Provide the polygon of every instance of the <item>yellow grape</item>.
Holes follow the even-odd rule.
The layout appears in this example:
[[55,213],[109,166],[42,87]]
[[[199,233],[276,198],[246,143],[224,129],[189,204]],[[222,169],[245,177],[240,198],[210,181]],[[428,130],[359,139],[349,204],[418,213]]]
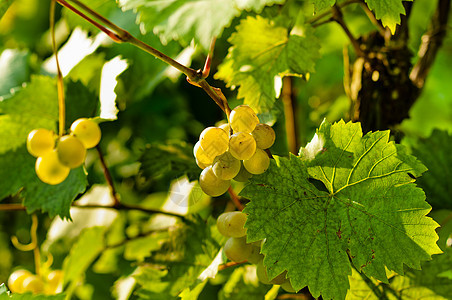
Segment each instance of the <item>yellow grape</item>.
[[233,237],[237,238],[245,236],[246,232],[246,228],[244,228],[245,223],[247,219],[247,215],[239,211],[235,211],[231,212],[227,212],[222,214],[218,217],[216,225],[220,233],[224,236],[229,237]]
[[232,261],[235,262],[241,262],[246,261],[251,254],[252,250],[252,245],[246,243],[246,237],[236,238],[230,237],[226,242],[224,246],[224,252],[227,258]]
[[44,156],[38,157],[35,167],[36,173],[39,179],[45,183],[49,184],[54,185],[58,184],[64,181],[70,172],[70,168],[61,164],[56,150],[52,150],[52,151],[45,154]]
[[34,294],[42,293],[44,290],[44,283],[42,279],[38,276],[36,275],[32,275],[28,277],[23,281],[23,288],[25,292],[31,292]]
[[63,272],[60,270],[52,270],[47,276],[46,294],[54,294],[58,292],[62,289],[63,277]]
[[252,157],[247,160],[243,160],[243,164],[247,171],[252,174],[261,174],[265,172],[268,168],[270,164],[270,159],[265,151],[258,148],[257,147],[256,151]]
[[275,133],[273,129],[269,125],[265,124],[258,124],[252,133],[253,137],[255,138],[257,147],[261,149],[266,149],[270,148],[273,144],[275,140]]
[[79,139],[71,135],[67,135],[60,138],[57,147],[58,157],[61,163],[66,166],[71,168],[75,168],[79,166],[84,162],[86,154],[86,149],[82,143]]
[[234,132],[246,132],[251,133],[259,122],[259,120],[252,108],[246,105],[241,105],[236,107],[231,111],[230,118],[230,124]]
[[30,154],[36,157],[41,156],[51,151],[54,147],[55,142],[54,138],[54,134],[52,131],[45,129],[35,129],[29,133],[27,140],[27,149]]
[[28,271],[23,269],[20,269],[15,271],[9,276],[8,281],[8,286],[12,293],[22,293],[24,292],[23,283],[26,278],[32,276],[32,273]]
[[240,171],[241,163],[238,159],[234,158],[227,150],[225,153],[215,158],[212,168],[213,171],[218,178],[225,180],[229,180],[235,177],[238,173]]
[[209,157],[215,157],[224,153],[228,148],[228,144],[229,140],[228,136],[224,130],[220,128],[216,127],[208,127],[201,132],[200,139],[199,138],[201,147],[204,151]]
[[223,180],[216,177],[212,169],[212,166],[207,166],[202,172],[199,179],[199,184],[202,190],[208,195],[215,197],[219,196],[225,193],[228,189],[230,185],[230,180]]
[[[205,165],[207,166],[212,164],[215,157],[212,157],[208,155],[207,154],[201,147],[200,141],[198,141],[195,145],[193,150],[196,160],[203,165]],[[202,166],[199,166],[203,169],[205,169],[201,167]]]
[[230,131],[231,127],[230,127],[229,123],[225,123],[219,126],[218,127],[222,129],[226,132],[228,136],[230,135]]
[[244,160],[248,159],[252,157],[256,150],[256,143],[254,139],[250,133],[242,132],[238,132],[230,137],[229,144],[229,151],[235,158],[240,160]]
[[91,119],[84,118],[80,118],[72,123],[70,129],[73,135],[77,137],[82,143],[86,149],[94,148],[99,142],[101,138],[101,131],[99,125]]

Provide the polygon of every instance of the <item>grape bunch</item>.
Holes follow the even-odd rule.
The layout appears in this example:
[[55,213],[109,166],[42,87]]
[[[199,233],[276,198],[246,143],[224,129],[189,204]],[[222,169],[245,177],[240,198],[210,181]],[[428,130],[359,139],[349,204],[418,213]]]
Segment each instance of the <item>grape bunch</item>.
[[271,147],[275,140],[275,132],[271,127],[265,124],[260,124],[258,118],[253,110],[248,105],[240,105],[232,110],[229,118],[230,122],[217,127],[209,127],[203,130],[198,141],[194,147],[194,155],[198,166],[203,170],[199,179],[199,183],[203,191],[207,194],[213,197],[220,196],[228,190],[232,179],[242,182],[246,181],[254,174],[263,174],[268,168],[270,163],[270,159],[265,150]]
[[13,272],[10,276],[8,280],[8,286],[11,292],[20,294],[28,292],[35,294],[44,294],[51,295],[59,293],[62,291],[63,279],[63,272],[60,270],[56,270],[50,271],[45,274],[40,275],[33,274],[27,270],[23,269],[20,269]]
[[43,182],[51,185],[55,185],[64,181],[68,175],[71,169],[78,167],[85,162],[86,150],[94,147],[99,143],[101,136],[101,131],[97,123],[90,119],[85,118],[81,118],[72,123],[69,134],[58,138],[53,131],[45,129],[36,129],[30,132],[27,139],[27,148],[29,153],[37,158],[35,166],[35,170],[38,177]]
[[268,277],[266,268],[263,263],[264,256],[261,252],[261,246],[264,241],[259,241],[252,243],[246,243],[246,228],[244,228],[247,218],[246,214],[238,211],[222,213],[218,218],[216,224],[219,231],[222,235],[229,238],[226,242],[223,249],[225,254],[228,259],[234,262],[242,262],[246,261],[256,265],[256,273],[258,280],[264,284],[269,284],[280,285],[285,291],[293,293],[297,292],[293,288],[288,278],[286,278],[287,272],[286,270],[271,280]]

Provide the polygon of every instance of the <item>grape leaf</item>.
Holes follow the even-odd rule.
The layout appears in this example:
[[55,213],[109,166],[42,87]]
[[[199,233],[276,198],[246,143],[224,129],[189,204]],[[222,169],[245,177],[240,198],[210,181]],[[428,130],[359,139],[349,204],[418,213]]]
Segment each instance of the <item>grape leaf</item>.
[[105,246],[104,238],[106,227],[92,227],[84,230],[80,235],[76,244],[71,249],[70,253],[65,259],[63,263],[64,281],[64,285],[77,280],[83,275],[94,260],[101,253]]
[[358,270],[383,282],[387,282],[385,267],[400,274],[404,272],[403,265],[419,269],[420,261],[431,260],[431,255],[442,252],[436,244],[438,237],[435,231],[437,223],[425,216],[432,209],[425,200],[424,192],[415,185],[413,177],[421,175],[426,169],[421,163],[407,153],[403,147],[388,141],[389,131],[369,133],[363,137],[360,124],[339,122],[332,125],[325,121],[316,133],[324,140],[323,148],[312,161],[294,156],[287,158],[276,157],[266,173],[252,178],[241,194],[251,200],[244,211],[249,215],[246,225],[248,241],[266,240],[261,251],[266,255],[264,262],[268,269],[269,277],[274,277],[286,269],[295,289],[300,289],[307,285],[315,298],[322,294],[324,299],[344,299],[349,285],[347,275],[351,275],[350,260]]
[[164,232],[156,232],[149,235],[141,238],[135,239],[126,243],[124,253],[124,259],[130,260],[143,261],[145,258],[150,256],[152,251],[155,251],[160,249],[164,241],[168,239],[168,234],[165,230]]
[[[395,33],[396,25],[401,23],[400,15],[405,13],[405,9],[402,3],[404,0],[365,0],[368,6],[374,13],[377,19],[381,20],[383,26],[389,28],[393,34]],[[411,1],[413,0],[406,0]]]
[[232,45],[226,59],[219,67],[219,71],[215,74],[215,78],[224,80],[228,87],[240,86],[238,92],[238,98],[244,98],[244,103],[249,105],[258,113],[270,111],[281,88],[280,81],[283,76],[301,75],[314,70],[315,61],[319,56],[319,43],[312,30],[307,24],[305,28],[297,26],[289,32],[287,28],[274,25],[270,20],[258,16],[245,18],[237,27],[236,32],[231,35],[229,41]]
[[182,142],[170,142],[166,145],[160,144],[153,144],[147,147],[140,158],[141,165],[140,170],[144,177],[152,179],[161,178],[159,177],[166,176],[172,178],[178,178],[186,173],[190,181],[196,180],[199,176],[202,170],[196,165],[193,155],[193,146],[187,144]]
[[[19,87],[24,82],[29,81],[30,72],[29,61],[30,57],[30,53],[24,50],[20,51],[16,49],[5,49],[0,56],[0,96],[2,95],[9,94],[11,88]],[[0,17],[1,15],[1,6],[0,8]]]
[[229,26],[233,18],[240,15],[242,9],[251,9],[259,13],[265,5],[272,5],[276,3],[283,3],[285,0],[179,0],[163,1],[147,0],[119,0],[119,4],[124,10],[135,9],[139,14],[137,21],[144,31],[158,33],[164,43],[170,40],[177,40],[183,44],[188,45],[192,39],[201,45],[204,49],[208,49],[212,38],[220,36],[224,28]]
[[76,81],[68,80],[65,84],[65,90],[66,98],[65,96],[66,108],[66,116],[65,120],[66,130],[68,130],[73,122],[79,118],[85,117],[86,118],[94,117],[97,112],[99,104],[99,98],[92,92],[80,81]]
[[452,136],[447,133],[446,131],[434,130],[429,138],[419,140],[417,144],[413,149],[413,154],[417,157],[428,167],[429,171],[423,176],[419,180],[418,184],[424,189],[429,203],[435,208],[452,208],[452,202],[450,196],[452,193],[452,181],[451,183],[452,174],[451,170],[452,166]]
[[315,12],[318,12],[324,9],[328,8],[332,6],[336,3],[336,0],[310,0],[310,1],[314,6]]
[[35,295],[29,292],[28,293],[22,294],[17,294],[15,293],[10,295],[9,297],[6,293],[0,294],[0,300],[64,300],[66,295],[65,294],[53,295]]

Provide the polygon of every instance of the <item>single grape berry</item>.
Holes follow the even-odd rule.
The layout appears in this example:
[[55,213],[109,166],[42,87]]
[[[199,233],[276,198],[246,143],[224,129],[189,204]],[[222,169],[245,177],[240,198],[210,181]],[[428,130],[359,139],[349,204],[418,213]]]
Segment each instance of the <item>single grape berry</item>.
[[220,128],[216,127],[208,127],[201,132],[200,139],[200,144],[202,149],[203,149],[207,156],[211,157],[215,157],[224,153],[228,148],[228,143],[229,141],[228,136],[224,130]]
[[269,125],[265,124],[258,124],[254,130],[253,130],[252,134],[256,142],[257,147],[261,149],[266,149],[270,148],[273,144],[275,140],[275,133],[273,129]]
[[31,292],[34,294],[42,293],[44,290],[44,284],[43,280],[38,276],[36,275],[32,275],[28,277],[23,281],[23,288],[25,292]]
[[27,140],[27,149],[30,154],[36,157],[42,156],[53,149],[55,144],[54,134],[52,131],[45,129],[35,129],[29,133]]
[[219,126],[218,127],[222,129],[226,132],[229,137],[230,135],[231,131],[230,133],[231,128],[229,124],[230,123],[225,123]]
[[247,171],[252,174],[261,174],[265,172],[268,168],[270,164],[270,160],[267,154],[264,150],[257,148],[256,151],[252,157],[247,160],[243,160],[243,164]]
[[253,264],[257,264],[264,259],[264,255],[260,253],[260,251],[261,247],[256,246],[252,245],[251,253],[248,258],[247,261]]
[[224,252],[227,258],[232,261],[235,262],[241,262],[246,261],[251,254],[252,250],[252,246],[251,245],[246,243],[246,237],[236,238],[230,237],[226,242],[224,248]]
[[237,238],[245,236],[246,230],[244,226],[247,219],[247,215],[239,211],[232,212],[227,212],[220,215],[217,220],[217,227],[220,233],[224,236],[229,237],[233,237]]
[[287,280],[286,277],[287,271],[284,271],[271,280],[269,280],[266,267],[264,265],[262,259],[256,266],[256,274],[259,280],[260,281],[265,284],[272,284],[279,285],[283,283]]
[[63,272],[60,270],[54,270],[47,274],[47,282],[45,290],[47,294],[55,294],[59,292],[61,292],[63,281]]
[[32,273],[28,271],[23,269],[20,269],[15,271],[9,276],[8,281],[8,286],[11,292],[14,293],[23,293],[24,291],[23,283],[26,278],[32,276]]
[[203,165],[207,165],[207,166],[212,164],[215,157],[208,156],[207,154],[201,147],[200,141],[198,141],[195,145],[193,150],[195,158]]
[[67,135],[60,138],[58,143],[57,148],[58,157],[61,163],[66,166],[71,168],[75,168],[79,166],[84,162],[86,154],[86,149],[82,143],[79,139],[71,135]]
[[248,159],[252,157],[256,150],[256,143],[254,139],[250,133],[242,132],[238,132],[230,137],[229,144],[229,151],[236,159],[240,160],[244,160]]
[[101,131],[99,125],[91,119],[84,118],[80,118],[72,123],[70,129],[72,134],[78,138],[82,143],[86,149],[94,148],[99,142],[101,138]]
[[250,178],[252,177],[252,174],[248,172],[244,166],[243,165],[243,161],[241,164],[241,168],[239,172],[233,179],[236,181],[241,182],[245,182]]
[[38,158],[35,165],[35,170],[37,175],[39,179],[45,183],[49,184],[54,185],[58,184],[64,181],[70,172],[70,168],[61,164],[60,160],[59,160],[57,151],[55,149]]
[[246,105],[241,105],[236,107],[231,111],[230,116],[230,125],[235,132],[244,132],[251,133],[259,122],[259,120],[252,108]]
[[227,150],[225,153],[215,158],[212,168],[213,171],[218,178],[225,180],[229,180],[235,177],[239,173],[241,166],[241,162],[237,159],[232,156]]
[[215,197],[219,196],[225,193],[228,189],[230,185],[230,180],[223,180],[216,177],[212,169],[212,166],[207,166],[202,172],[199,179],[199,184],[202,190],[208,195]]
[[292,293],[296,293],[296,291],[292,286],[289,279],[286,280],[286,281],[281,284],[281,288],[287,292]]

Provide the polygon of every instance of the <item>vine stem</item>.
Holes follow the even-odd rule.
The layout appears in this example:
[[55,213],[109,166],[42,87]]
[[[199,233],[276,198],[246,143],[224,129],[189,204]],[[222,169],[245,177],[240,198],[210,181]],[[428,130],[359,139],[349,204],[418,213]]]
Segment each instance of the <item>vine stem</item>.
[[354,49],[357,55],[361,57],[367,57],[361,48],[359,43],[355,38],[349,29],[345,22],[343,18],[343,15],[338,5],[334,5],[332,9],[333,9],[333,18],[335,22],[339,24],[346,34],[351,42]]
[[120,203],[119,196],[116,191],[113,179],[104,158],[103,154],[99,145],[99,143],[96,147],[98,154],[103,170],[104,176],[110,189],[111,194],[114,201],[114,206],[118,206]]
[[282,99],[284,107],[285,126],[288,146],[289,152],[290,152],[296,155],[297,153],[298,141],[296,131],[296,123],[294,107],[295,105],[292,98],[293,97],[292,90],[292,77],[284,77],[283,80],[282,95]]
[[20,243],[17,237],[12,235],[11,240],[11,241],[15,248],[16,248],[21,251],[33,251],[35,267],[35,273],[40,276],[40,270],[41,256],[39,248],[37,232],[38,226],[38,219],[35,213],[31,216],[32,218],[32,224],[30,230],[30,236],[31,242],[28,244],[24,244]]
[[244,207],[240,201],[240,199],[238,195],[235,192],[232,187],[229,187],[228,190],[228,192],[233,203],[238,210],[242,211],[244,208]]
[[55,30],[55,6],[56,0],[52,0],[50,4],[50,28],[52,40],[52,47],[55,57],[56,64],[57,70],[57,89],[58,97],[59,119],[59,136],[63,136],[65,129],[65,107],[64,84],[63,77],[59,63],[58,54],[58,50],[56,45]]

